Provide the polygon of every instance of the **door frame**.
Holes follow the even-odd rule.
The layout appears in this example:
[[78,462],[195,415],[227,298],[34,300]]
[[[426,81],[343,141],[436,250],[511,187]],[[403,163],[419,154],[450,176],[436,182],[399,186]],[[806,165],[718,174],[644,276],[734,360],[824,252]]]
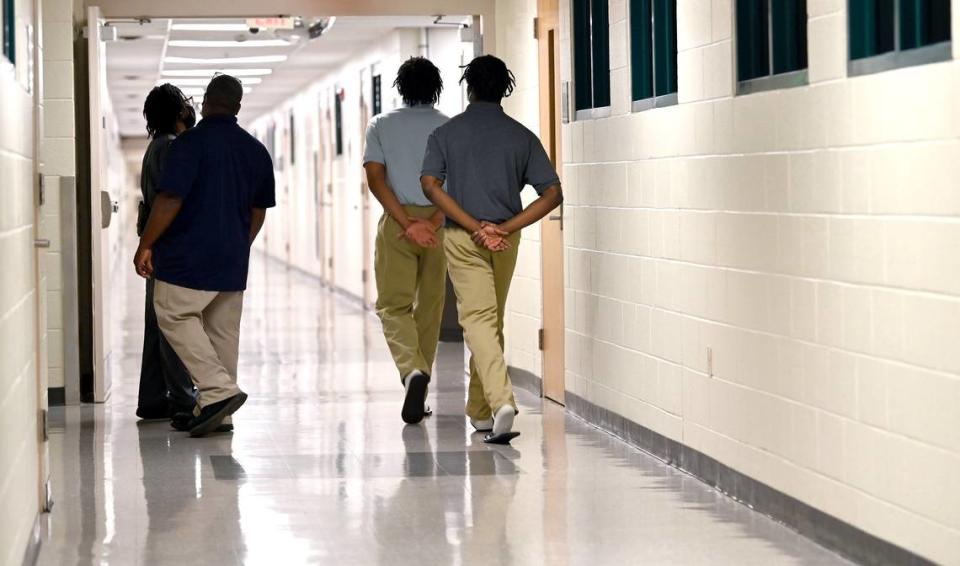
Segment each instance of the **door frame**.
[[[540,339],[542,354],[542,395],[562,405],[565,401],[565,309],[563,209],[562,204],[559,209],[541,222],[541,245],[542,327]],[[559,0],[538,0],[537,30],[539,70],[540,137],[559,175],[562,167],[560,74],[559,39]]]
[[102,403],[109,397],[111,384],[110,359],[109,290],[110,272],[108,234],[104,222],[108,227],[112,213],[112,202],[107,183],[104,143],[106,121],[103,105],[103,94],[105,63],[105,45],[102,39],[102,24],[104,18],[99,7],[90,5],[87,9],[86,33],[87,37],[87,75],[89,119],[89,156],[90,280],[91,290],[90,309],[92,333],[92,368],[93,402]]

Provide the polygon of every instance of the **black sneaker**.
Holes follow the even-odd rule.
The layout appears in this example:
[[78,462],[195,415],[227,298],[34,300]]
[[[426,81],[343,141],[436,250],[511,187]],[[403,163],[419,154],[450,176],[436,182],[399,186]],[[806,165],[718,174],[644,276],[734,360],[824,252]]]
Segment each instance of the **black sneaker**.
[[171,417],[170,422],[173,429],[180,431],[189,431],[194,417],[193,412],[178,412]]
[[136,410],[136,416],[142,420],[150,422],[166,420],[172,417],[169,408],[166,407],[162,408],[147,408],[143,407]]
[[227,416],[232,414],[244,404],[247,399],[247,394],[241,392],[229,398],[207,406],[202,409],[199,415],[192,420],[190,424],[190,437],[201,437],[215,431],[222,423],[223,419]]
[[424,418],[427,389],[430,379],[427,375],[416,369],[408,375],[404,381],[405,391],[405,398],[401,414],[403,421],[408,424],[415,424],[420,422]]

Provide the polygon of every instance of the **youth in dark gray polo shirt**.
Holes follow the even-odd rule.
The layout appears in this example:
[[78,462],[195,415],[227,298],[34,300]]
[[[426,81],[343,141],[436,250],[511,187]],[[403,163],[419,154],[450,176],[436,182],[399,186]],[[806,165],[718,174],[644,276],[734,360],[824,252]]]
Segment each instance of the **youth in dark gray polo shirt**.
[[[489,432],[484,440],[491,443],[507,443],[519,434],[511,430],[517,410],[503,352],[503,321],[506,299],[516,262],[521,229],[541,219],[563,202],[559,178],[538,138],[525,127],[505,114],[499,102],[513,91],[515,79],[502,60],[489,55],[475,58],[465,69],[461,82],[466,81],[470,103],[466,111],[435,130],[428,140],[421,175],[423,192],[447,217],[444,245],[450,275],[456,291],[460,323],[472,356],[470,364],[471,376],[466,412],[475,430]],[[532,185],[541,197],[523,210],[520,193],[525,185]]]

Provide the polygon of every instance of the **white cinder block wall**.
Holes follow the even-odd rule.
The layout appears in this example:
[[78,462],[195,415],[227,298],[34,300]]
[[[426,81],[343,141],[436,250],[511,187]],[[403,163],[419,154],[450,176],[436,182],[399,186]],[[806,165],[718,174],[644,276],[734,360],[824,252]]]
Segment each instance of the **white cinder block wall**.
[[[76,146],[74,97],[73,8],[71,0],[43,0],[43,96],[44,116],[41,152],[42,172],[45,178],[46,203],[43,207],[40,229],[41,237],[51,241],[51,246],[44,255],[43,271],[47,282],[47,328],[49,372],[49,388],[65,387],[65,354],[71,348],[65,348],[64,335],[64,305],[76,305],[76,298],[64,301],[65,292],[76,296],[76,290],[64,290],[62,280],[61,195],[61,178],[76,176]],[[70,339],[75,339],[76,329],[68,332]]]
[[37,307],[38,295],[33,241],[36,236],[34,197],[34,120],[33,93],[28,87],[28,53],[26,28],[33,25],[34,9],[32,0],[16,0],[18,66],[14,68],[0,55],[0,106],[3,110],[3,124],[0,128],[0,187],[3,193],[3,204],[0,208],[0,255],[3,265],[0,275],[0,471],[0,565],[21,565],[39,509],[38,485],[37,400],[39,372],[37,365]]
[[[679,105],[640,113],[630,113],[628,0],[610,0],[612,116],[563,126],[567,215],[566,248],[567,388],[573,393],[698,450],[750,476],[868,532],[937,562],[960,564],[960,359],[955,355],[960,333],[960,120],[960,62],[926,65],[855,78],[846,77],[847,16],[844,0],[809,1],[809,86],[736,97],[733,0],[678,0]],[[563,3],[564,79],[571,78],[569,1]],[[953,1],[955,56],[960,50],[960,2]]]
[[[496,7],[498,36],[494,54],[503,59],[516,77],[516,88],[511,96],[503,100],[503,107],[508,114],[539,135],[539,67],[537,42],[533,34],[533,21],[537,14],[537,0],[498,0]],[[538,331],[541,327],[542,307],[540,223],[536,223],[524,230],[519,251],[518,261],[507,304],[505,350],[507,361],[510,366],[533,373],[538,376],[542,374],[542,358],[538,343]],[[536,199],[536,193],[528,186],[521,195],[525,205]]]

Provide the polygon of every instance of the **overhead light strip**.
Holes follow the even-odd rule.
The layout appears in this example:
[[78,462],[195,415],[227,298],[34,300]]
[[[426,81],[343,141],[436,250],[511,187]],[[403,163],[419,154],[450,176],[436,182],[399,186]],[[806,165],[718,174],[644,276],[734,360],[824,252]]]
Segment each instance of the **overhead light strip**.
[[187,48],[251,48],[284,47],[289,46],[290,42],[280,39],[267,39],[265,40],[247,40],[243,41],[233,40],[170,40],[168,43],[170,47]]
[[248,25],[241,23],[176,23],[171,27],[175,31],[194,31],[209,32],[222,31],[226,32],[245,31],[249,31]]
[[[226,69],[166,69],[162,71],[162,75],[168,77],[211,77],[218,73],[225,73]],[[268,68],[248,68],[246,69],[230,69],[229,74],[238,77],[244,77],[263,76],[270,75],[273,71]]]
[[[179,86],[201,86],[205,87],[210,81],[212,77],[206,78],[174,78],[162,79],[157,82],[157,85],[169,83]],[[256,77],[238,77],[242,84],[249,85],[260,84],[263,79]]]
[[200,58],[169,56],[164,59],[164,63],[177,64],[217,65],[246,64],[269,63],[280,63],[287,60],[287,55],[267,55],[263,56],[232,57],[216,58]]

